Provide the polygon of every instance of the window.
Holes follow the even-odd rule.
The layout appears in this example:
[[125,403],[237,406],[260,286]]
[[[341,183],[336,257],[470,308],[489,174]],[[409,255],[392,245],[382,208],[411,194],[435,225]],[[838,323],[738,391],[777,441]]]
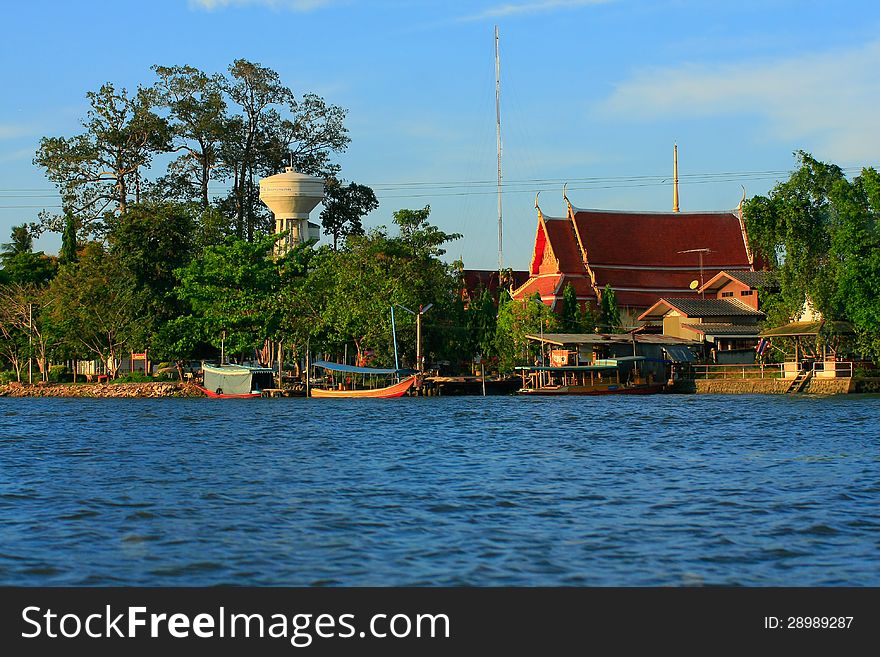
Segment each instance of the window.
[[731,291],[726,291],[728,292],[722,292],[721,295],[722,298],[727,297],[731,297],[735,294]]
[[744,290],[740,292],[741,297],[742,296],[749,296],[753,295],[754,291],[752,290]]

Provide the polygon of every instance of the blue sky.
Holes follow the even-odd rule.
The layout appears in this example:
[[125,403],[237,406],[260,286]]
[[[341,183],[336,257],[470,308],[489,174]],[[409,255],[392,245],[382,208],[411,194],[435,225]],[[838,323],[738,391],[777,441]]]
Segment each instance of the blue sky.
[[[672,144],[678,142],[682,210],[721,210],[736,207],[744,184],[749,195],[765,193],[792,169],[797,148],[854,170],[880,163],[880,134],[876,118],[880,89],[880,6],[877,2],[636,0],[425,0],[153,0],[149,2],[31,2],[4,3],[4,32],[0,47],[0,241],[7,241],[12,224],[36,220],[39,208],[58,205],[52,186],[31,162],[40,137],[77,134],[87,109],[85,94],[108,81],[130,89],[153,81],[150,65],[188,65],[220,73],[237,57],[273,67],[296,93],[313,92],[349,110],[350,149],[338,156],[344,178],[375,187],[381,204],[366,224],[390,224],[394,209],[431,205],[433,223],[465,237],[449,246],[448,255],[475,269],[497,267],[497,231],[493,29],[497,23],[501,36],[501,102],[505,191],[503,198],[505,266],[526,269],[535,233],[534,194],[541,189],[541,209],[550,216],[563,215],[562,182],[575,206],[589,208],[671,210]],[[57,253],[60,237],[47,234],[37,247]]]

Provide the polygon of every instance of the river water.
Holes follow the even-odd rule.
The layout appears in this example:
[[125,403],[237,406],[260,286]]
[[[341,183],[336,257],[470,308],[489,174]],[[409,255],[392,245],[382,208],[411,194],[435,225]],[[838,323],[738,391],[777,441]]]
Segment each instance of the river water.
[[0,585],[288,585],[662,586],[697,585],[798,586],[880,585],[880,396],[811,397],[692,395],[658,395],[645,397],[530,399],[511,397],[404,398],[396,400],[0,399]]

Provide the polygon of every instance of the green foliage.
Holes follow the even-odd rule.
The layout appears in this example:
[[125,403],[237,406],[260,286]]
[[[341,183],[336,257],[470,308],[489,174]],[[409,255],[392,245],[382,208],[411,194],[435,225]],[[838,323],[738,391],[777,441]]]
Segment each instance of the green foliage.
[[277,330],[281,311],[276,297],[281,285],[284,262],[272,260],[269,256],[278,237],[271,236],[252,243],[229,237],[222,245],[207,247],[203,253],[177,272],[180,282],[178,293],[180,298],[190,304],[192,311],[191,319],[178,319],[173,329],[192,328],[196,335],[219,348],[224,332],[227,353],[250,354]]
[[510,372],[517,365],[533,364],[535,358],[540,358],[540,344],[528,340],[526,336],[530,334],[535,336],[556,331],[559,325],[559,318],[549,307],[542,302],[538,293],[529,299],[515,300],[504,290],[500,293],[495,343],[501,371]]
[[847,180],[838,166],[817,161],[807,153],[798,152],[799,167],[788,180],[775,186],[768,197],[755,197],[745,204],[744,213],[751,243],[773,265],[779,276],[781,291],[776,295],[762,295],[762,308],[768,315],[768,324],[776,325],[791,321],[800,311],[807,298],[827,320],[848,320],[854,324],[863,351],[880,359],[880,227],[880,177],[875,169],[866,168],[852,181]]
[[366,186],[353,183],[344,186],[341,181],[331,177],[327,182],[325,188],[325,196],[322,203],[323,207],[320,217],[325,234],[332,235],[333,239],[333,250],[338,249],[339,241],[350,235],[360,235],[364,233],[361,218],[378,207],[379,203],[372,189]]
[[572,283],[570,282],[564,287],[560,323],[560,330],[564,333],[577,333],[580,329],[580,310],[575,289]]
[[52,365],[49,369],[48,377],[48,381],[53,382],[61,382],[65,381],[67,376],[69,372],[67,367],[63,365]]
[[[311,348],[342,356],[346,344],[350,346],[349,353],[370,348],[376,355],[377,361],[387,365],[394,362],[391,323],[391,305],[398,305],[417,313],[420,306],[434,305],[423,317],[423,326],[426,360],[446,358],[462,345],[461,329],[465,322],[459,291],[459,282],[451,268],[433,255],[447,239],[453,238],[427,222],[429,208],[412,217],[407,210],[394,215],[405,220],[398,237],[389,236],[384,228],[378,228],[365,235],[351,235],[337,252],[325,247],[315,253],[307,278],[299,286],[289,286],[284,306],[289,309],[283,325],[283,333],[302,345],[310,339]],[[415,317],[405,310],[397,307],[395,316],[401,363],[414,364],[415,342]]]
[[495,340],[497,327],[497,319],[498,311],[491,293],[486,289],[482,289],[469,306],[467,315],[469,333],[473,342],[473,352],[487,358],[497,355]]
[[[76,208],[83,222],[83,234],[103,235],[108,205],[113,204],[118,213],[124,213],[128,203],[129,194],[138,187],[142,170],[149,168],[154,154],[168,150],[170,134],[167,122],[154,112],[155,93],[149,89],[140,88],[130,97],[125,89],[118,90],[108,82],[96,92],[86,93],[91,107],[83,124],[85,132],[70,138],[60,137],[42,138],[33,163],[44,168],[49,179],[58,185],[65,210]],[[59,231],[63,229],[64,217],[44,215],[44,228]]]
[[48,309],[48,318],[60,338],[74,355],[81,356],[89,354],[104,361],[111,371],[115,370],[115,359],[144,334],[144,326],[148,321],[149,297],[139,285],[135,277],[119,258],[105,251],[99,244],[89,242],[83,250],[79,262],[61,267],[48,289],[52,302]]
[[59,264],[65,264],[74,263],[78,261],[77,245],[76,222],[72,214],[66,214],[62,238],[62,244],[59,253]]
[[8,283],[43,285],[47,284],[55,275],[58,269],[57,259],[42,252],[24,252],[11,256],[4,260],[4,276]]
[[10,258],[20,254],[29,253],[33,252],[33,238],[27,224],[22,224],[13,227],[11,231],[11,242],[2,244],[2,258],[5,263]]
[[601,296],[599,314],[597,322],[597,330],[607,333],[615,332],[621,329],[621,321],[619,307],[616,299],[616,295],[610,284],[606,284]]
[[112,384],[133,383],[147,383],[155,381],[154,377],[138,372],[129,372],[111,381]]
[[0,385],[5,385],[14,381],[20,380],[20,378],[15,371],[0,371]]

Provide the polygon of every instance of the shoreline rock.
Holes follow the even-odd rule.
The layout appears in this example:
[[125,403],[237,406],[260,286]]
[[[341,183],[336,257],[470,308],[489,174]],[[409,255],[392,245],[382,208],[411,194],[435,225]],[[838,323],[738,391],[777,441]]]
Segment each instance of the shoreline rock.
[[201,397],[205,395],[193,383],[169,382],[126,383],[101,383],[97,384],[89,383],[76,384],[68,383],[48,383],[26,384],[14,382],[0,386],[0,397],[44,397],[99,398],[152,398],[175,397]]

